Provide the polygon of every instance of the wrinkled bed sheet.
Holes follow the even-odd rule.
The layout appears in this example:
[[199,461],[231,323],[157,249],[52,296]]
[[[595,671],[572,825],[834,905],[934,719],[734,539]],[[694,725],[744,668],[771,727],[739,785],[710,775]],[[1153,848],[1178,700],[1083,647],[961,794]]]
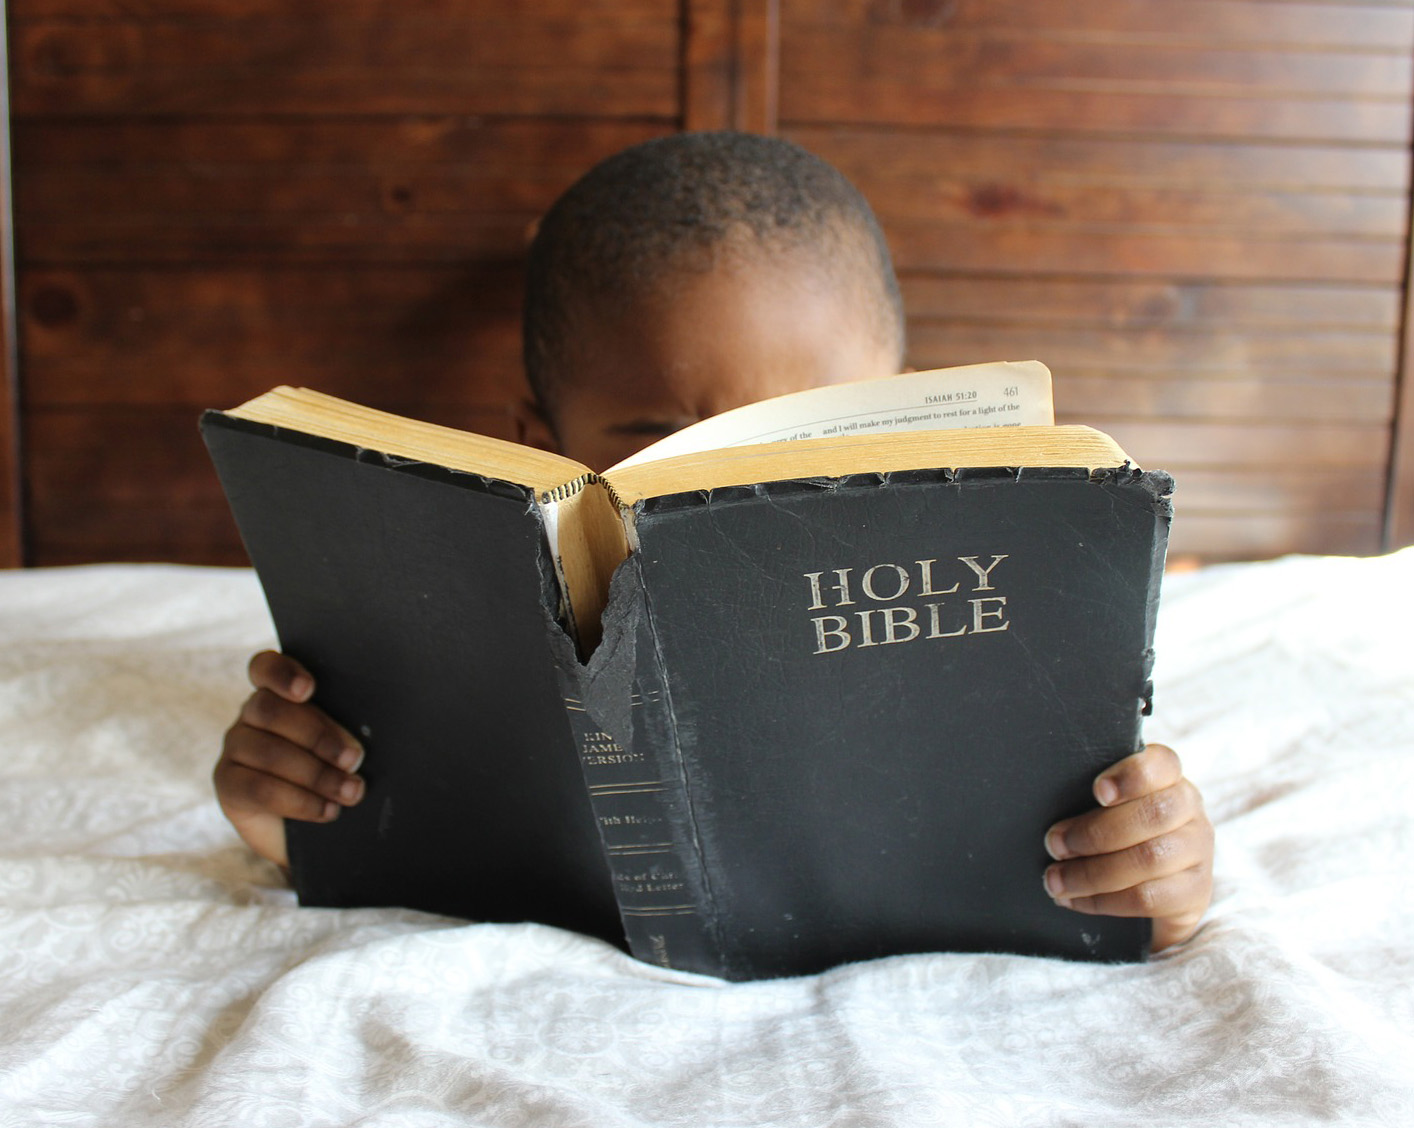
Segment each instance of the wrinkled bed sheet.
[[1085,966],[1016,957],[929,954],[845,967],[815,978],[737,985],[649,968],[596,941],[536,925],[474,925],[401,911],[301,910],[275,870],[253,859],[225,825],[208,782],[221,734],[243,696],[244,658],[272,639],[255,578],[247,571],[121,565],[0,575],[0,1125],[775,1125],[817,1128],[833,1125],[1414,1125],[1414,550],[1378,559],[1294,558],[1169,577],[1159,628],[1156,712],[1147,734],[1178,747],[1218,826],[1216,900],[1207,923],[1190,944],[1141,966]]

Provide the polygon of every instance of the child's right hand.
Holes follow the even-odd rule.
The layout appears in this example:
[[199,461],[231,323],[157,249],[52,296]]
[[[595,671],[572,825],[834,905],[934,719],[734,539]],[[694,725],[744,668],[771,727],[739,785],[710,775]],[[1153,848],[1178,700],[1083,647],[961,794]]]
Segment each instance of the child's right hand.
[[254,690],[225,736],[222,754],[212,775],[222,811],[256,854],[288,869],[284,822],[288,818],[317,822],[332,821],[343,807],[357,804],[364,796],[364,781],[355,774],[364,757],[360,742],[309,701],[315,690],[314,678],[293,658],[268,650],[253,656],[247,672]]

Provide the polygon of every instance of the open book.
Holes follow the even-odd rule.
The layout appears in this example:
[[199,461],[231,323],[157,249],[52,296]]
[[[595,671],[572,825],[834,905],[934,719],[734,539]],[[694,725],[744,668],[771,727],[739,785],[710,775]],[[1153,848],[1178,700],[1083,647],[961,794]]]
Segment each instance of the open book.
[[850,959],[937,948],[994,949],[1110,959],[1142,954],[1148,923],[1085,917],[1054,907],[1041,889],[1046,827],[1087,807],[1092,775],[1138,747],[1169,512],[1167,475],[1137,471],[1112,439],[1088,428],[1052,426],[1049,373],[1032,362],[977,366],[804,391],[690,426],[599,476],[560,456],[391,416],[310,392],[281,388],[202,424],[285,648],[315,673],[321,705],[366,742],[367,798],[330,825],[290,824],[291,863],[302,899],[314,904],[401,904],[479,919],[547,921],[624,942],[642,959],[735,978],[808,972]]

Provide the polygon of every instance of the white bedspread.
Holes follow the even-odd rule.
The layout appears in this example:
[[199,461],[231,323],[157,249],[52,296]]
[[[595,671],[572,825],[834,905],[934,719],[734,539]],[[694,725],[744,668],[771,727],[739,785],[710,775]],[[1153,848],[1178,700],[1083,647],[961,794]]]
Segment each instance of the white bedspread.
[[941,1125],[1414,1124],[1414,551],[1372,560],[1301,558],[1170,577],[1160,626],[1157,712],[1148,734],[1178,747],[1218,823],[1217,898],[1207,924],[1189,945],[1142,966],[1086,966],[1012,957],[930,955],[851,966],[814,978],[737,986],[653,969],[596,942],[543,927],[469,925],[405,912],[301,910],[273,870],[253,860],[226,826],[210,794],[209,773],[222,732],[242,697],[244,657],[270,639],[262,602],[250,573],[165,567],[107,567],[0,575],[0,1124],[107,1125]]

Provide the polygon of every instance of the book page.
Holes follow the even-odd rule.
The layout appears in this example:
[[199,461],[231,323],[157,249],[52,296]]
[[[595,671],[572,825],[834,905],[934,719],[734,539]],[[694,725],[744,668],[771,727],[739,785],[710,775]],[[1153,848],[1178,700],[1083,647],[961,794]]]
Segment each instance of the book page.
[[635,466],[674,456],[726,448],[801,439],[861,436],[889,432],[1054,424],[1050,370],[1038,361],[1000,362],[900,374],[894,377],[821,387],[777,397],[713,416],[664,438],[618,464],[614,469]]

